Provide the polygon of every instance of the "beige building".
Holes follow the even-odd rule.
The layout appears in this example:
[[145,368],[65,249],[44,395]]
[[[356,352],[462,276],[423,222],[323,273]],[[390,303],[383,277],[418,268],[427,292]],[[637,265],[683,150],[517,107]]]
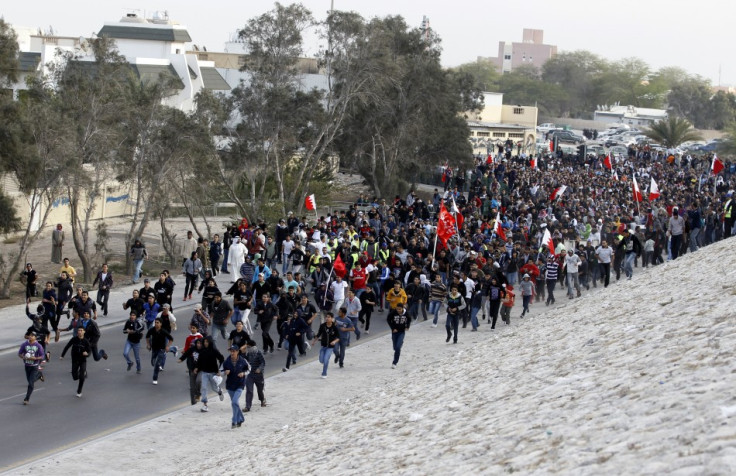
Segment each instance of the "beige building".
[[478,61],[489,61],[496,65],[498,72],[507,73],[520,66],[525,65],[531,65],[541,69],[545,62],[557,54],[557,46],[544,44],[543,37],[543,30],[524,28],[522,42],[516,42],[500,41],[498,47],[498,57],[478,57]]
[[473,153],[477,155],[484,155],[494,150],[495,146],[510,140],[517,144],[521,143],[523,152],[533,153],[535,148],[538,108],[534,106],[510,105],[503,105],[503,93],[484,92],[484,106],[483,110],[467,113],[467,120],[470,131],[470,141],[473,146]]

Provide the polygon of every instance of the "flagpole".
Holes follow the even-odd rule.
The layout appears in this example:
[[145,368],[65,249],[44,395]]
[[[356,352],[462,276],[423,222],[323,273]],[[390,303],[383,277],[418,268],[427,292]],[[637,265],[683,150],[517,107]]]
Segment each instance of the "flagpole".
[[327,291],[329,288],[330,279],[334,270],[334,265],[331,269],[330,273],[328,276],[325,293],[323,299],[323,308],[325,305],[326,301]]

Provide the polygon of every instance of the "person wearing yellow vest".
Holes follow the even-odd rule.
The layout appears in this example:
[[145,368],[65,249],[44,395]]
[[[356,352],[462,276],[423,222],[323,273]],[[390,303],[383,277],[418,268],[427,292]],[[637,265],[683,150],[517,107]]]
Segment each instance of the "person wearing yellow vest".
[[732,229],[734,225],[734,219],[735,218],[733,211],[734,205],[732,195],[733,197],[733,191],[729,191],[726,196],[727,196],[727,200],[724,206],[724,238],[732,237]]

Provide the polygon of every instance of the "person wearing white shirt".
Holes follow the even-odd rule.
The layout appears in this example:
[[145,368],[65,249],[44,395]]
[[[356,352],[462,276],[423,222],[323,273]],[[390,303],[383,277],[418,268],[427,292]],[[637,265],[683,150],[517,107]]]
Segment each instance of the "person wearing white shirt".
[[574,298],[573,291],[574,287],[579,298],[581,295],[579,280],[579,267],[582,261],[578,255],[572,251],[563,259],[567,270],[567,282],[568,288],[567,292],[569,300]]
[[330,285],[330,287],[333,292],[333,297],[335,304],[334,309],[338,311],[342,306],[344,302],[345,298],[345,291],[348,286],[346,282],[344,282],[340,276],[336,276],[336,279]]
[[295,244],[292,240],[290,235],[287,235],[286,239],[282,243],[283,261],[282,270],[282,274],[286,273],[288,268],[288,264],[290,261],[290,256]]

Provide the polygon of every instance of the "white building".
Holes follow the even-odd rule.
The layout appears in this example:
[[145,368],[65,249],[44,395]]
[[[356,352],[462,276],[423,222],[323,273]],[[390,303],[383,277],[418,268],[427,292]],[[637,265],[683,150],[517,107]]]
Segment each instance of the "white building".
[[653,123],[668,117],[666,110],[636,107],[631,105],[625,106],[616,105],[612,106],[601,106],[594,112],[594,120],[606,125],[616,123],[639,126],[649,126]]

